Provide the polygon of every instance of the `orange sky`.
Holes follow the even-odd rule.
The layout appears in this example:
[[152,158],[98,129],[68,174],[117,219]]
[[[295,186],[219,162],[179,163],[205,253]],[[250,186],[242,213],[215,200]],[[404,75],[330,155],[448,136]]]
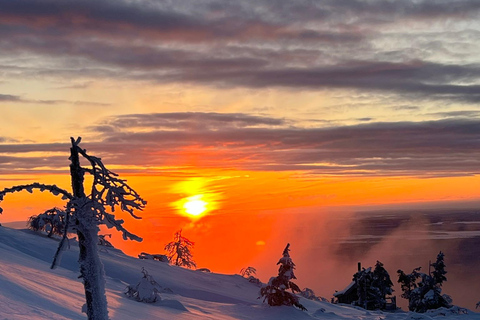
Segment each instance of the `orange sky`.
[[[181,227],[184,236],[195,242],[194,257],[198,266],[232,274],[249,265],[256,267],[263,282],[276,273],[276,262],[286,243],[291,242],[294,261],[310,262],[309,251],[317,255],[316,262],[323,263],[332,239],[352,226],[331,224],[330,218],[368,208],[416,206],[452,207],[478,200],[480,156],[480,77],[479,42],[472,41],[480,30],[480,7],[471,1],[460,1],[453,10],[448,0],[432,6],[428,1],[356,1],[362,5],[352,6],[349,1],[240,1],[72,1],[3,1],[0,18],[0,188],[36,181],[70,190],[68,170],[69,137],[83,137],[81,147],[101,158],[108,168],[120,174],[148,203],[139,221],[116,211],[117,217],[125,218],[125,227],[145,239],[140,243],[124,240],[112,229],[112,242],[131,256],[140,252],[163,253],[163,247]],[[0,223],[22,220],[64,202],[48,194],[24,192],[5,196]],[[193,197],[205,202],[206,214],[193,218],[185,214],[184,204]],[[319,266],[303,264],[297,275],[313,274]],[[333,262],[322,270],[326,278],[341,269]]]
[[[436,201],[466,201],[476,199],[480,180],[477,176],[423,179],[403,177],[375,178],[337,178],[311,179],[303,177],[297,172],[275,172],[208,170],[198,170],[193,178],[185,179],[181,177],[156,175],[149,176],[125,175],[129,182],[148,202],[146,209],[138,214],[144,219],[136,220],[117,211],[117,216],[126,219],[125,227],[130,231],[144,238],[142,243],[121,240],[121,235],[112,230],[104,232],[113,233],[113,243],[128,254],[135,255],[142,251],[153,253],[163,253],[163,248],[177,230],[183,228],[185,236],[195,242],[194,257],[200,267],[207,267],[219,272],[235,273],[242,267],[252,264],[264,254],[276,256],[283,243],[278,243],[279,230],[284,230],[289,224],[288,219],[303,219],[302,215],[315,213],[322,218],[342,212],[350,212],[363,206],[389,205],[411,203],[424,203]],[[61,206],[63,202],[51,195],[36,191],[33,195],[26,192],[7,195],[2,203],[3,213],[1,222],[24,220],[54,205]],[[5,177],[0,186],[4,187],[33,180],[48,184],[55,184],[69,190],[68,175],[55,174],[32,177],[18,176]],[[200,218],[187,216],[183,207],[177,205],[181,200],[196,195],[202,195],[207,204],[207,210]]]

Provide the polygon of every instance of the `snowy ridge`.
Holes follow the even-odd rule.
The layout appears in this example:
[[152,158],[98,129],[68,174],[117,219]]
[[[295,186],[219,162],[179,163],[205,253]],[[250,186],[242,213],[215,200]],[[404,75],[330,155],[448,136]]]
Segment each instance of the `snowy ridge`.
[[[108,251],[101,250],[100,255],[105,268],[109,315],[111,319],[177,319],[181,320],[194,319],[274,319],[278,320],[297,319],[383,319],[387,320],[442,319],[480,320],[480,314],[469,310],[464,314],[443,309],[423,314],[402,312],[390,313],[368,311],[343,305],[337,305],[300,298],[300,302],[307,308],[307,313],[291,307],[270,307],[257,298],[259,294],[259,288],[240,276],[200,272],[173,266],[157,261],[139,259],[124,255],[121,251],[107,248]],[[53,239],[25,230],[15,230],[0,226],[0,318],[16,320],[31,319],[86,319],[86,315],[81,313],[81,308],[85,301],[82,284],[78,278],[78,248],[75,242],[71,241],[71,247],[64,252],[59,266],[54,271],[49,268],[58,243]],[[142,266],[164,290],[160,292],[161,300],[151,304],[141,303],[126,297],[124,291],[127,285],[138,283],[142,277]]]

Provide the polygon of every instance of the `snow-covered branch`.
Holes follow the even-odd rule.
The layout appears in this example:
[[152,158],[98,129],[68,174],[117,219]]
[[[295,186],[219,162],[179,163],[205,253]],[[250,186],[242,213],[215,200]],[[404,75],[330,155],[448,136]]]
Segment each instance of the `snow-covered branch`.
[[[134,214],[134,210],[143,210],[146,204],[145,200],[141,198],[139,194],[126,183],[126,180],[118,178],[117,174],[107,169],[101,160],[101,158],[89,155],[86,151],[78,146],[80,139],[77,139],[74,144],[78,151],[85,159],[89,161],[91,165],[91,169],[83,169],[87,172],[93,175],[93,181],[91,197],[93,201],[101,204],[105,207],[110,207],[112,212],[114,212],[116,207],[120,207],[121,210],[127,212],[133,217],[137,219],[142,219]],[[106,216],[105,219],[112,223],[111,217]],[[100,220],[104,220],[103,216]]]
[[[63,200],[70,200],[74,197],[67,191],[54,185],[48,185],[37,183],[30,184],[22,185],[15,186],[11,188],[6,188],[0,191],[0,203],[6,194],[11,193],[20,192],[25,190],[33,194],[33,190],[36,189],[40,190],[41,192],[48,191],[54,195],[61,195]],[[2,213],[2,208],[0,208],[0,213]]]

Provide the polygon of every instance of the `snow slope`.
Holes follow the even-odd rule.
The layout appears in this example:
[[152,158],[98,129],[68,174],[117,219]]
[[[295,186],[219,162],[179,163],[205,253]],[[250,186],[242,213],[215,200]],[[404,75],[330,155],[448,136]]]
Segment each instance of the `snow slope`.
[[[257,299],[259,288],[238,275],[227,275],[201,272],[180,268],[156,261],[142,260],[127,256],[115,249],[100,252],[107,276],[107,295],[109,306],[109,315],[111,319],[176,319],[180,320],[211,319],[274,319],[278,320],[315,319],[383,319],[387,320],[446,319],[480,320],[480,314],[470,311],[466,314],[458,315],[448,310],[440,310],[427,314],[370,312],[348,306],[311,301],[301,298],[301,302],[309,311],[304,312],[292,307],[270,307]],[[58,242],[27,230],[17,230],[0,227],[0,319],[86,319],[80,310],[84,302],[83,286],[78,278],[78,267],[77,262],[78,248],[73,240],[70,249],[64,252],[60,267],[52,271],[49,267]],[[165,289],[161,294],[162,300],[150,305],[128,299],[123,293],[127,284],[136,284],[142,276],[141,267],[146,268],[151,276]]]

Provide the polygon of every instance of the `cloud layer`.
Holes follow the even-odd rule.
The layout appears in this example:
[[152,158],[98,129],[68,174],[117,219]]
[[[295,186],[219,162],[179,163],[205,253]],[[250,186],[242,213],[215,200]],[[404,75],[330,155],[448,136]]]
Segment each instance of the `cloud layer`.
[[369,92],[385,92],[396,95],[468,103],[478,103],[480,96],[480,64],[476,39],[480,33],[480,4],[476,0],[442,1],[399,1],[395,2],[351,0],[314,2],[277,0],[273,1],[210,1],[198,2],[182,0],[173,2],[131,1],[48,1],[20,0],[0,4],[0,51],[5,58],[1,67],[5,76],[41,77],[108,78],[151,81],[161,83],[177,82],[218,86],[260,88],[277,87],[317,89],[345,88]]
[[[305,173],[327,176],[334,175],[345,175],[368,176],[374,175],[413,176],[453,176],[478,174],[480,165],[480,121],[475,119],[457,118],[436,121],[418,122],[375,123],[338,127],[304,127],[290,120],[244,114],[194,113],[157,113],[153,114],[135,114],[110,117],[89,129],[98,140],[93,143],[85,141],[84,147],[103,156],[106,163],[127,166],[138,166],[136,170],[155,172],[158,167],[183,167],[196,166],[206,168],[227,168],[249,170],[301,171]],[[68,144],[16,144],[2,143],[0,147],[0,160],[2,171],[28,169],[53,166],[66,167],[68,154]],[[53,156],[22,158],[30,152],[54,152]]]

